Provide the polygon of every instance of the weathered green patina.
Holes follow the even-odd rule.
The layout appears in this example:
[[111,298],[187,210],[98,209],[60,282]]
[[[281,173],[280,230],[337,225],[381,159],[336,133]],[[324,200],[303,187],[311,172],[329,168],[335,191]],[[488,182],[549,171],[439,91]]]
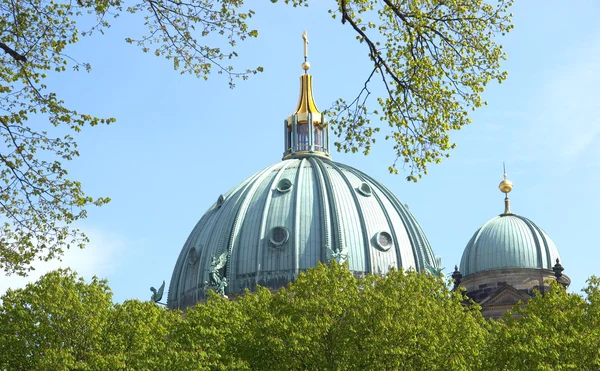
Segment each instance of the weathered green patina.
[[392,268],[424,270],[437,274],[441,271],[441,262],[435,257],[422,229],[405,206],[383,185],[364,173],[349,166],[331,161],[328,150],[328,129],[323,115],[319,113],[313,100],[310,75],[306,73],[301,76],[300,100],[294,113],[284,121],[284,160],[268,167],[252,176],[227,193],[217,197],[217,201],[201,218],[184,245],[174,269],[168,296],[168,305],[172,308],[188,307],[205,298],[208,288],[223,294],[240,293],[246,288],[253,289],[256,284],[276,289],[295,279],[300,271],[317,266],[318,262],[348,262],[350,270],[358,276],[368,273],[384,274]]

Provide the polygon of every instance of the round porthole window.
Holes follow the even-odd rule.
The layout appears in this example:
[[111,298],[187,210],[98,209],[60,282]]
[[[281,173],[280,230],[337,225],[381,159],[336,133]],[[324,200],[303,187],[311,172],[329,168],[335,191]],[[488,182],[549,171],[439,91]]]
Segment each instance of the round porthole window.
[[217,208],[220,208],[223,204],[225,200],[224,196],[222,195],[220,195],[217,201],[217,205],[216,203]]
[[277,184],[276,189],[281,193],[285,193],[290,191],[292,187],[292,183],[289,179],[285,178],[282,178]]
[[377,247],[381,250],[385,251],[389,250],[392,246],[393,245],[393,241],[392,237],[388,232],[383,231],[379,232],[375,235],[375,243]]
[[272,228],[269,235],[269,241],[272,247],[280,247],[284,245],[289,239],[289,230],[286,228],[281,226],[277,226],[277,227]]
[[368,197],[372,195],[372,190],[370,186],[367,183],[363,182],[357,189],[358,192],[364,196]]

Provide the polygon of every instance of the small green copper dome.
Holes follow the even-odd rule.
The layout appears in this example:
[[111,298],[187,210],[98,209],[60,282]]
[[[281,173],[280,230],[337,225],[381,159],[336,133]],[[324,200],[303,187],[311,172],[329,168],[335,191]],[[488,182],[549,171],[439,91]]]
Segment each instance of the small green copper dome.
[[391,268],[413,268],[419,271],[426,270],[436,273],[441,269],[421,228],[406,207],[384,186],[367,175],[351,167],[317,156],[283,160],[257,173],[223,196],[204,214],[185,243],[175,266],[168,295],[168,305],[172,308],[183,308],[194,304],[205,297],[205,291],[225,277],[227,285],[222,294],[234,294],[243,292],[245,288],[253,289],[257,284],[272,288],[278,288],[295,279],[300,271],[334,259],[340,262],[348,261],[350,270],[359,275],[367,273],[384,274]]
[[508,268],[534,268],[551,270],[559,254],[555,244],[545,232],[529,219],[515,214],[503,214],[492,219],[479,228],[468,243],[463,253],[460,265],[460,272],[465,276],[482,272]]

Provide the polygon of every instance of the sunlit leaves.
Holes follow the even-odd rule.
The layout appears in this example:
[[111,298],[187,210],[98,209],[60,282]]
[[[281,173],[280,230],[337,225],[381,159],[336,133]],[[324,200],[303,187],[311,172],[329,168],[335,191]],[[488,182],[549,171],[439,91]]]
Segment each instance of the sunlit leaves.
[[22,289],[10,290],[2,297],[0,308],[0,369],[20,370],[65,369],[107,370],[142,369],[174,369],[171,362],[176,358],[169,354],[167,336],[182,319],[178,312],[170,312],[154,303],[133,300],[118,304],[112,303],[112,294],[105,281],[94,278],[88,283],[69,270],[58,270],[45,275],[37,282]]
[[75,2],[48,0],[2,0],[0,4],[0,136],[5,144],[0,150],[0,271],[24,275],[32,269],[35,259],[47,260],[60,257],[67,248],[84,246],[89,238],[72,226],[73,222],[86,217],[88,208],[93,205],[99,206],[109,201],[109,198],[93,198],[85,194],[80,183],[69,178],[63,163],[79,156],[73,133],[80,132],[83,127],[115,122],[115,118],[102,118],[68,107],[58,94],[46,85],[48,75],[73,70],[91,71],[90,63],[78,60],[69,54],[68,46],[78,42],[81,38],[102,32],[121,12],[139,13],[146,28],[145,36],[125,40],[140,46],[142,50],[172,60],[175,69],[205,79],[213,71],[227,75],[232,88],[236,78],[247,79],[250,75],[263,72],[262,66],[237,72],[230,60],[238,56],[235,47],[239,41],[258,37],[258,31],[250,28],[247,23],[255,12],[243,9],[243,0],[203,0],[187,2],[175,0],[146,0],[124,7],[120,0],[79,0]]
[[[86,236],[70,226],[73,222],[86,216],[86,207],[93,205],[99,206],[109,201],[109,198],[93,198],[85,194],[79,182],[70,179],[62,163],[78,156],[77,145],[69,131],[78,132],[86,125],[110,124],[114,119],[97,117],[71,109],[53,92],[48,89],[45,83],[48,73],[61,73],[69,68],[89,70],[90,64],[77,61],[66,54],[67,46],[76,42],[83,36],[106,27],[105,17],[108,9],[118,7],[119,1],[108,1],[69,3],[41,0],[5,1],[0,3],[0,44],[4,52],[0,54],[0,135],[3,145],[0,149],[0,269],[7,273],[27,274],[36,258],[46,260],[61,256],[66,248],[83,246],[88,240]],[[79,29],[76,19],[87,15],[96,20],[86,29]],[[35,117],[34,125],[28,122]]]
[[451,292],[440,278],[424,273],[393,271],[384,276],[367,276],[357,279],[346,267],[334,263],[329,267],[321,265],[304,273],[292,284],[273,295],[264,288],[252,295],[247,294],[237,303],[250,321],[245,326],[247,331],[237,337],[237,353],[247,360],[251,368],[277,370],[300,369],[425,369],[429,370],[472,369],[478,364],[478,352],[485,336],[485,325],[477,307],[463,306],[464,297],[458,292]]
[[95,278],[87,283],[68,269],[52,272],[22,289],[10,290],[0,299],[0,369],[15,370],[60,369],[109,370],[238,370],[245,369],[284,370],[363,370],[367,369],[438,370],[592,370],[600,368],[600,280],[592,276],[583,296],[568,293],[556,283],[543,295],[539,294],[499,320],[483,320],[478,306],[466,300],[462,291],[451,291],[441,278],[425,273],[393,271],[384,276],[355,277],[348,269],[333,262],[331,266],[320,265],[301,274],[296,281],[274,293],[262,287],[232,301],[211,293],[209,300],[183,312],[167,310],[155,303],[130,300],[116,305],[106,281]]
[[46,275],[34,284],[30,284],[22,289],[8,291],[2,298],[0,309],[0,368],[16,370],[63,369],[77,369],[82,364],[94,364],[97,360],[99,347],[105,335],[103,331],[108,317],[108,310],[112,305],[112,295],[105,281],[94,279],[88,284],[71,272],[59,270]]
[[263,288],[232,301],[216,295],[184,313],[168,311],[154,303],[133,300],[114,305],[106,282],[94,279],[88,284],[69,271],[54,271],[26,288],[7,292],[0,307],[0,369],[88,369],[93,370],[136,369],[219,370],[244,369],[286,370],[325,369],[474,369],[485,332],[485,326],[477,307],[464,307],[462,293],[451,292],[440,278],[414,272],[392,272],[383,277],[369,276],[357,279],[346,267],[333,263],[331,267],[322,265],[301,274],[298,280],[275,294]]
[[[337,0],[337,7],[329,11],[334,19],[339,19],[355,31],[357,40],[364,44],[373,63],[373,70],[365,73],[367,82],[351,104],[340,98],[330,109],[330,124],[336,134],[341,135],[342,141],[337,143],[338,150],[368,154],[375,140],[374,134],[386,125],[385,139],[392,142],[396,158],[389,171],[397,174],[399,168],[407,168],[409,180],[415,181],[427,172],[427,164],[440,162],[455,145],[450,139],[449,133],[470,123],[469,112],[485,104],[480,95],[491,80],[502,82],[508,75],[500,69],[500,61],[506,58],[501,46],[495,42],[495,37],[512,30],[511,15],[507,12],[514,0],[491,2],[480,0],[461,2],[454,1],[444,2],[426,0]],[[374,75],[379,77],[386,95],[377,99],[377,110],[369,109],[374,104],[368,100],[370,93],[368,87]],[[378,122],[372,122],[372,118],[379,118]]]
[[139,46],[143,51],[172,60],[174,69],[206,80],[212,71],[228,76],[230,86],[234,87],[236,78],[247,79],[249,75],[262,72],[262,67],[238,71],[227,61],[239,56],[234,48],[240,40],[258,37],[258,30],[249,28],[247,22],[254,14],[253,10],[242,11],[243,0],[197,0],[191,1],[169,0],[145,0],[126,9],[131,13],[140,13],[143,17],[147,32],[144,36],[136,38],[130,37],[126,38],[127,42]]
[[588,286],[584,291],[588,297],[583,297],[575,293],[568,294],[563,287],[553,281],[550,291],[542,295],[538,294],[525,305],[516,307],[512,314],[508,313],[502,321],[493,321],[489,338],[486,344],[485,362],[491,370],[594,370],[600,368],[600,323],[599,280],[593,276],[588,282]]

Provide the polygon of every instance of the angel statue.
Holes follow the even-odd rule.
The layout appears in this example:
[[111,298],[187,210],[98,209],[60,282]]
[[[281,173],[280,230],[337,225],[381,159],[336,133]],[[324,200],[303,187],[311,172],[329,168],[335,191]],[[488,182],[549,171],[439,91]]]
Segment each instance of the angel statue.
[[165,285],[165,281],[163,279],[163,282],[159,289],[157,290],[153,287],[150,288],[150,289],[153,293],[151,297],[151,301],[156,303],[161,304],[160,301],[162,298],[164,290]]
[[443,271],[446,267],[442,267],[441,257],[437,256],[435,256],[435,261],[434,265],[426,264],[426,268],[429,273],[433,275],[438,277],[442,277],[443,275]]
[[223,279],[223,273],[222,271],[225,266],[227,262],[227,256],[229,252],[225,251],[217,258],[213,255],[211,262],[209,274],[209,285],[213,287],[220,287],[221,283]]
[[330,248],[327,248],[328,261],[334,260],[340,265],[347,261],[348,257],[347,250],[348,249],[344,247],[340,249],[336,251],[335,251]]

